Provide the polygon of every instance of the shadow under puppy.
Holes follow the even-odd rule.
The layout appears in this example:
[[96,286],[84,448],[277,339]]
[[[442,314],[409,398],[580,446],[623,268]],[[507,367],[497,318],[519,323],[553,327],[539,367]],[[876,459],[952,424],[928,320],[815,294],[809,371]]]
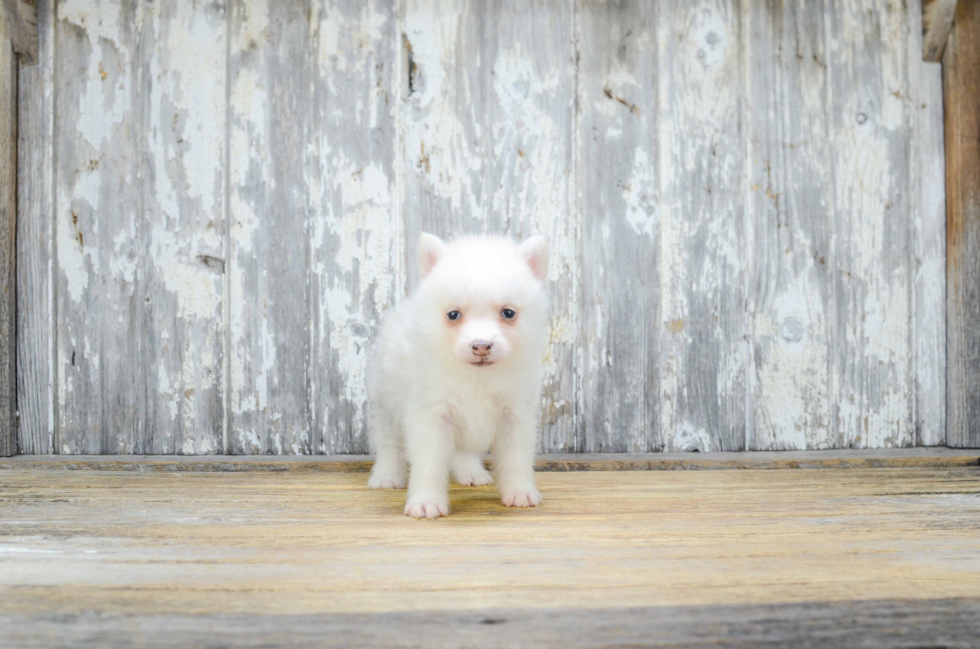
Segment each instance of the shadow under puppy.
[[[533,471],[539,415],[542,356],[548,333],[548,302],[544,284],[547,272],[547,246],[543,237],[531,237],[520,245],[502,237],[468,237],[447,244],[431,234],[421,234],[418,247],[420,284],[414,294],[387,318],[368,375],[370,438],[377,458],[368,484],[373,488],[405,488],[407,463],[411,466],[405,514],[417,518],[435,518],[449,514],[448,484],[450,473],[462,485],[487,485],[495,480],[504,505],[529,508],[542,502]],[[489,448],[493,477],[484,468],[481,457]]]

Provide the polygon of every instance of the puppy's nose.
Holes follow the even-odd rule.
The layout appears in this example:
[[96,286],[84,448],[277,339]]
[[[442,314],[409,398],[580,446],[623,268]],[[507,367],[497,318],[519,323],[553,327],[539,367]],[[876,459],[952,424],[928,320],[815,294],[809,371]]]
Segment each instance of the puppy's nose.
[[481,357],[488,356],[491,352],[492,343],[485,341],[479,340],[472,343],[471,349],[473,354]]

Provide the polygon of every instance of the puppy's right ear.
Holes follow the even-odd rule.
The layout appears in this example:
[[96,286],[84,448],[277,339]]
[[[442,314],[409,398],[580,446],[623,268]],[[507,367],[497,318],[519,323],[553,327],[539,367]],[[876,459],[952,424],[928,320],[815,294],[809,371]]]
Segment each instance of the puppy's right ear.
[[442,256],[445,250],[445,243],[439,238],[431,234],[423,233],[420,236],[418,246],[418,267],[420,278],[425,278],[436,264]]

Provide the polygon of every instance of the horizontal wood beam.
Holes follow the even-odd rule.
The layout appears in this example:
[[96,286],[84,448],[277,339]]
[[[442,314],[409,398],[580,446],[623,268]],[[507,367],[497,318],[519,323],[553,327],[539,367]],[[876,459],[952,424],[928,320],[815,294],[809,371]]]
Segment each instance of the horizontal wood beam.
[[21,63],[28,65],[35,65],[38,60],[38,35],[37,16],[35,0],[0,0],[0,20],[3,20],[6,26],[6,37],[10,42],[14,51],[20,56]]
[[[812,451],[614,454],[581,454],[571,453],[538,455],[535,468],[539,472],[752,469],[932,468],[980,467],[980,449],[967,450],[931,447],[927,448],[865,449],[847,449]],[[118,456],[22,455],[8,460],[0,460],[0,469],[130,471],[165,472],[290,472],[367,473],[373,464],[373,457],[365,455],[305,456]]]
[[952,31],[943,56],[947,209],[947,445],[955,447],[980,446],[980,0],[963,0],[958,4]]
[[957,0],[923,0],[922,6],[923,42],[923,60],[931,62],[940,62],[953,23]]

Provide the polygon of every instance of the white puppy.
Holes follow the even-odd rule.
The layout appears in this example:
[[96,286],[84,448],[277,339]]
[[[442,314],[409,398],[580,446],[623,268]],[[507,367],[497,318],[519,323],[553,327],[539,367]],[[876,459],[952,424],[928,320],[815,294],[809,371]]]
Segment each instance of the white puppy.
[[[519,246],[509,239],[494,237],[463,238],[448,245],[433,235],[421,234],[417,256],[421,283],[415,293],[387,319],[368,376],[370,437],[377,457],[369,483],[372,488],[405,488],[407,462],[411,465],[405,514],[417,518],[435,518],[449,513],[448,483],[450,472],[461,485],[487,485],[495,480],[504,505],[529,508],[542,502],[533,471],[539,413],[542,354],[547,337],[548,303],[544,285],[547,269],[547,247],[543,237],[532,237]],[[490,449],[494,478],[485,470],[480,456]]]

